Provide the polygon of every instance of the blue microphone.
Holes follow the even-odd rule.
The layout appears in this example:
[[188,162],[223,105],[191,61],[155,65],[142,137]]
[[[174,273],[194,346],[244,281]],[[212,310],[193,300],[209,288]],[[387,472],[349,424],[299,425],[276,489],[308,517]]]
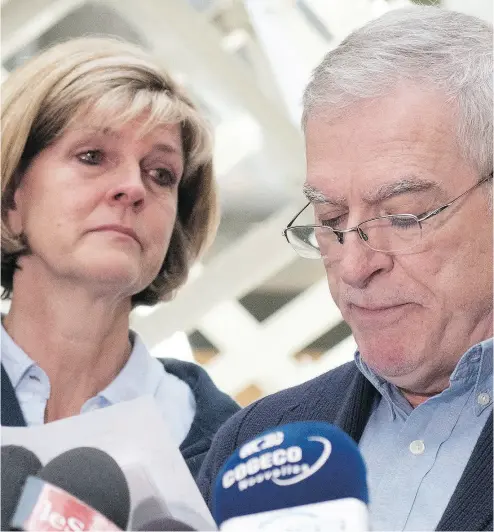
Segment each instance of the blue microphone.
[[213,516],[221,531],[260,530],[266,531],[323,530],[351,530],[357,532],[369,530],[367,505],[368,499],[365,464],[355,442],[338,427],[322,422],[297,422],[274,428],[261,434],[243,445],[228,459],[217,476],[212,504]]

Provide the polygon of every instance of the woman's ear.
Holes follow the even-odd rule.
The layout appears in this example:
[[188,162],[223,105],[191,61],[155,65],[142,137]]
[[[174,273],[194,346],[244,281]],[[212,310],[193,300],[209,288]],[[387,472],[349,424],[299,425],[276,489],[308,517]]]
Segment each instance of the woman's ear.
[[14,235],[18,235],[22,234],[23,230],[23,219],[22,214],[23,210],[22,206],[23,200],[21,187],[17,187],[13,197],[11,206],[9,206],[7,217],[8,217],[8,224],[10,229]]

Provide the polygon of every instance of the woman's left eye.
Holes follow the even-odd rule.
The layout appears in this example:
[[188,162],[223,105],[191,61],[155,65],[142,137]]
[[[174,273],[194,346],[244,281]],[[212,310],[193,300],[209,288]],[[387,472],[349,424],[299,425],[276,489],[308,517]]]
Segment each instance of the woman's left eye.
[[77,155],[77,158],[82,162],[86,164],[95,166],[101,164],[104,158],[104,153],[100,150],[87,150]]
[[148,175],[160,186],[165,187],[171,187],[175,185],[177,181],[175,174],[171,170],[164,168],[155,168],[147,171]]

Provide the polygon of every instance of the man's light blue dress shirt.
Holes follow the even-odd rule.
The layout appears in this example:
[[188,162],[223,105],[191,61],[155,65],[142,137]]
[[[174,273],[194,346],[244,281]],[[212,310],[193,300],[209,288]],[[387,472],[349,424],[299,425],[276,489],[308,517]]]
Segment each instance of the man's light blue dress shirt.
[[359,444],[367,465],[370,502],[371,523],[373,531],[386,530],[434,530],[438,523],[458,483],[479,436],[492,410],[493,384],[493,340],[489,339],[472,347],[462,356],[451,377],[449,387],[441,393],[428,399],[414,409],[396,387],[377,376],[363,361],[357,351],[355,358],[358,367],[383,397],[374,407]]

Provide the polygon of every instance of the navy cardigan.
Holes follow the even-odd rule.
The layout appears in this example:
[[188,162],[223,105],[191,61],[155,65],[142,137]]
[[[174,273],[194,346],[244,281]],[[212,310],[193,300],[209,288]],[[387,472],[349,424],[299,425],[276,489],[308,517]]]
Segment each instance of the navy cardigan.
[[[267,429],[291,422],[302,421],[323,421],[337,425],[350,435],[355,441],[359,441],[371,412],[372,405],[381,398],[378,392],[361,373],[354,363],[350,362],[303,384],[277,393],[259,400],[230,418],[218,432],[204,462],[197,481],[200,489],[210,508],[214,483],[220,468],[238,446]],[[438,525],[437,530],[493,530],[493,455],[492,442],[493,420],[491,413],[452,497]]]
[[[210,446],[215,433],[224,422],[240,408],[229,396],[218,390],[204,369],[195,364],[172,359],[160,359],[167,372],[171,373],[187,383],[195,396],[196,404],[196,413],[190,431],[180,446],[180,450],[192,474],[195,478]],[[1,426],[26,426],[24,418],[14,390],[6,371],[2,364],[1,369]]]

